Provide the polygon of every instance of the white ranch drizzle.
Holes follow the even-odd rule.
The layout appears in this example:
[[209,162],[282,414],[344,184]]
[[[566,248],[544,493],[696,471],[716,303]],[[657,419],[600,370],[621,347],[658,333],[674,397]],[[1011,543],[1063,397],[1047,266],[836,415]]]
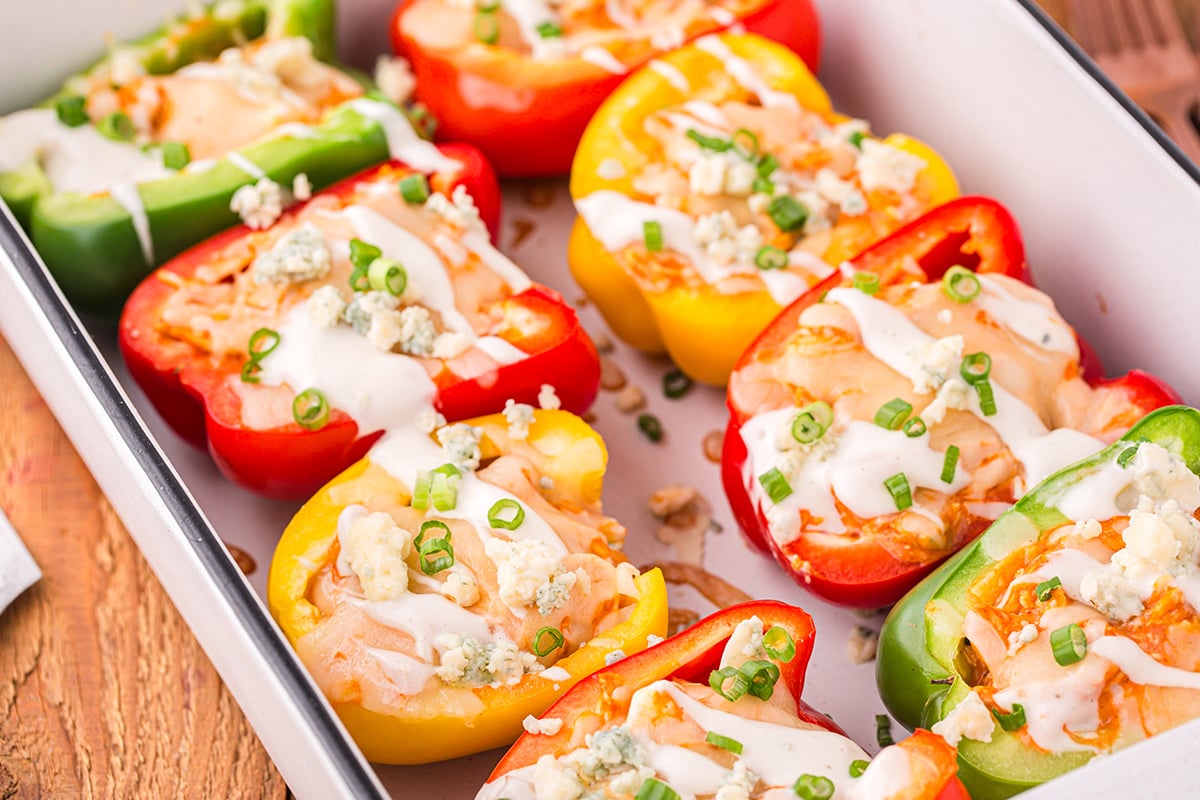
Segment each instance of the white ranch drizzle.
[[579,55],[580,59],[599,67],[611,73],[619,75],[627,73],[630,69],[608,50],[595,44],[583,48]]
[[691,93],[691,88],[690,83],[684,73],[673,65],[665,61],[658,59],[652,59],[648,65],[650,70],[662,77],[674,88],[685,95]]
[[1075,520],[1098,519],[1109,519],[1126,514],[1129,510],[1118,508],[1117,499],[1125,489],[1133,483],[1133,476],[1114,461],[1110,460],[1094,472],[1066,489],[1055,502],[1060,511],[1070,519]]
[[1027,732],[1038,745],[1053,752],[1094,752],[1096,748],[1081,744],[1067,735],[1066,731],[1087,732],[1096,730],[1099,725],[1098,702],[1105,685],[1108,662],[1095,658],[1086,658],[1081,662],[1068,668],[1056,669],[1051,679],[1013,686],[995,693],[994,698],[999,707],[1011,710],[1016,703],[1023,705],[1027,722]]
[[550,51],[547,45],[547,40],[538,33],[539,26],[545,23],[559,23],[559,16],[545,0],[500,0],[504,10],[517,24],[522,40],[529,45],[535,58],[546,56]]
[[716,35],[707,35],[695,41],[697,47],[722,62],[724,69],[732,78],[757,97],[766,107],[775,106],[798,109],[799,105],[795,97],[788,93],[772,89],[751,63],[739,57]]
[[993,320],[1043,349],[1075,356],[1079,351],[1074,333],[1052,306],[1031,300],[1019,299],[1009,292],[1000,281],[980,273],[979,278],[982,290],[972,303],[984,310]]
[[363,611],[370,619],[384,626],[411,634],[417,656],[431,663],[434,657],[434,641],[440,634],[453,633],[475,638],[482,643],[493,643],[496,639],[486,618],[462,607],[440,594],[407,592],[392,600],[371,602],[349,596],[343,601]]
[[128,211],[144,257],[148,266],[156,265],[153,241],[147,213],[137,186],[131,182],[122,182],[113,184],[109,191],[111,198]]
[[444,155],[432,143],[420,138],[405,115],[391,105],[366,98],[358,98],[348,103],[348,107],[363,117],[379,124],[386,135],[390,156],[422,172],[461,172],[462,166],[459,162]]
[[399,693],[410,696],[419,694],[434,673],[434,667],[430,664],[396,651],[364,646],[364,650],[379,663],[380,667]]
[[263,178],[266,174],[264,170],[243,154],[235,150],[225,154],[225,159],[236,168],[257,180]]
[[514,293],[522,292],[532,287],[532,282],[528,275],[506,256],[494,247],[486,234],[477,230],[469,230],[462,235],[460,243],[477,256],[510,287]]
[[1122,636],[1103,636],[1090,644],[1088,652],[1106,659],[1115,665],[1135,683],[1145,686],[1170,687],[1200,690],[1200,673],[1164,665],[1142,650],[1135,642]]

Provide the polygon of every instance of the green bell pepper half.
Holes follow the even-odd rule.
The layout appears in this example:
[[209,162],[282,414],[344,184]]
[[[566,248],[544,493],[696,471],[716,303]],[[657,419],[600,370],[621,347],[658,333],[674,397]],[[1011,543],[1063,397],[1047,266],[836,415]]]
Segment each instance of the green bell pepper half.
[[[1168,406],[1149,413],[1120,439],[1097,454],[1057,472],[1038,485],[993,523],[980,537],[920,583],[895,606],[885,621],[879,641],[876,668],[877,685],[884,703],[895,718],[910,729],[929,728],[946,716],[972,688],[965,674],[969,668],[957,661],[968,592],[973,583],[1013,550],[1035,542],[1039,537],[1070,521],[1055,505],[1065,491],[1115,458],[1133,442],[1151,441],[1180,456],[1194,473],[1200,474],[1200,411],[1184,406]],[[1094,754],[1085,752],[1054,754],[1031,748],[1016,735],[995,726],[990,743],[964,739],[959,744],[959,775],[975,800],[1005,799],[1085,764]]]

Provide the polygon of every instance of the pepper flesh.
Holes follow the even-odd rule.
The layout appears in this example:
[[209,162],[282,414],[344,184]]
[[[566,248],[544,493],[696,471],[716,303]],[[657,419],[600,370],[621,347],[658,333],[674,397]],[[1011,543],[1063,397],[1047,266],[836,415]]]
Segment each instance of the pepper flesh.
[[[940,721],[976,681],[964,673],[964,662],[955,659],[962,637],[962,619],[967,610],[967,592],[1010,552],[1034,543],[1070,520],[1057,506],[1068,489],[1135,442],[1152,442],[1167,448],[1181,457],[1191,471],[1200,475],[1200,412],[1180,405],[1154,410],[1113,444],[1097,454],[1060,471],[1029,492],[981,536],[912,590],[890,613],[881,632],[876,672],[881,695],[890,712],[907,727],[930,726]],[[1009,797],[1085,764],[1091,753],[1050,753],[1028,744],[1017,735],[996,727],[991,742],[964,741],[959,750],[960,772],[973,797],[983,800]]]
[[[724,291],[706,281],[677,276],[692,268],[674,265],[685,256],[647,251],[637,243],[618,253],[610,252],[580,216],[572,230],[568,256],[573,275],[620,338],[646,353],[666,353],[692,379],[723,386],[738,356],[783,308],[764,287]],[[709,101],[744,100],[749,91],[730,80],[721,61],[694,43],[659,59],[685,77],[692,89],[686,96],[660,70],[644,68],[632,75],[601,107],[583,135],[572,169],[571,194],[576,203],[598,191],[613,191],[632,198],[640,195],[631,176],[667,158],[658,142],[645,131],[644,122],[652,115],[698,95]],[[774,43],[754,36],[724,35],[718,40],[735,55],[762,73],[770,89],[794,97],[801,109],[819,115],[830,125],[846,119],[835,113],[823,88],[796,55]],[[837,265],[896,228],[905,219],[894,206],[883,209],[868,205],[866,212],[841,220],[819,237],[828,243],[816,255],[828,265]],[[895,133],[882,143],[920,159],[926,165],[915,175],[912,193],[918,202],[909,215],[957,196],[957,184],[948,166],[932,149],[909,137]],[[758,270],[751,268],[746,280],[759,281]],[[804,237],[797,243],[788,238],[789,247],[804,245]],[[607,171],[605,166],[616,163],[622,169]]]
[[[626,617],[553,665],[566,673],[550,680],[531,673],[512,686],[480,686],[471,690],[479,702],[475,710],[444,708],[415,696],[394,713],[380,713],[353,701],[331,700],[335,710],[368,759],[377,763],[416,764],[449,759],[509,744],[519,736],[525,716],[539,713],[581,679],[601,668],[610,650],[619,649],[631,654],[646,648],[648,636],[663,636],[667,623],[666,587],[661,572],[655,568],[634,579],[639,596]],[[372,506],[372,496],[359,496],[354,486],[371,487],[383,497],[409,496],[408,490],[386,474],[378,481],[362,483],[363,475],[373,467],[369,455],[329,483],[299,511],[282,536],[271,565],[267,593],[269,609],[293,645],[316,628],[321,614],[308,596],[317,572],[330,561],[341,510],[354,503]],[[552,480],[553,494],[565,507],[598,508],[607,456],[602,440],[585,422],[567,412],[538,410],[530,427],[527,441],[542,454],[541,473]],[[481,446],[484,461],[501,455],[501,448],[487,431],[507,428],[503,414],[468,420],[485,431]],[[609,557],[621,561],[620,554],[610,550]]]

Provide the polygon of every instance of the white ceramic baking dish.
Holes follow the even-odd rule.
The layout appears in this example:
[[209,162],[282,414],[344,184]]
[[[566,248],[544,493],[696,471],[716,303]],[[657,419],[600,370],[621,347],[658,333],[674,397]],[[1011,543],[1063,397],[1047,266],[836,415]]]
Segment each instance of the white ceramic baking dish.
[[[1200,402],[1200,380],[1188,341],[1200,288],[1200,174],[1028,0],[823,0],[825,52],[821,76],[840,109],[872,119],[876,131],[904,130],[932,143],[953,165],[966,191],[994,195],[1011,208],[1022,225],[1034,274],[1068,318],[1094,343],[1113,372],[1138,365],[1166,377],[1193,403]],[[252,497],[221,480],[204,454],[187,447],[166,429],[128,378],[116,356],[112,322],[80,321],[69,308],[8,213],[0,217],[0,326],[244,710],[294,792],[301,798],[468,798],[489,772],[499,752],[428,767],[373,769],[348,739],[264,609],[261,598],[272,545],[295,507]],[[597,403],[597,424],[612,453],[605,508],[630,526],[628,550],[637,564],[673,557],[671,549],[656,541],[644,499],[652,489],[675,482],[695,485],[711,500],[725,533],[708,536],[705,564],[752,594],[803,604],[816,618],[818,641],[805,699],[833,716],[860,742],[874,749],[874,715],[883,709],[874,692],[873,664],[851,665],[844,646],[852,626],[880,622],[826,606],[798,589],[769,561],[748,551],[734,532],[715,467],[700,456],[701,436],[724,425],[722,394],[699,389],[680,402],[664,400],[656,388],[666,364],[622,350],[617,356],[631,380],[643,386],[668,432],[664,445],[649,445],[604,394]],[[6,9],[0,39],[0,112],[35,101],[102,51],[104,33],[123,38],[143,33],[183,0],[42,0]],[[1196,766],[1200,722],[1102,760],[1026,796],[1066,796],[1175,798],[1200,792]],[[504,246],[532,275],[574,299],[579,296],[565,269],[565,234],[572,214],[561,183],[549,208],[531,204],[530,187],[508,187]],[[343,55],[361,64],[386,48],[384,23],[392,0],[341,0]],[[222,538],[250,553],[260,567],[245,580],[222,546]],[[709,610],[694,593],[677,591],[672,602],[702,612]],[[591,331],[603,330],[592,308],[581,312]],[[528,223],[536,227],[516,245],[513,238]]]

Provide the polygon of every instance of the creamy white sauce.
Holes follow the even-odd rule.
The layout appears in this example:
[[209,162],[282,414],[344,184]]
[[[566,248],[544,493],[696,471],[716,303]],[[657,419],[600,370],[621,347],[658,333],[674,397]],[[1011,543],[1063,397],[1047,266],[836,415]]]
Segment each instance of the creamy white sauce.
[[303,123],[295,122],[288,122],[275,127],[267,134],[272,138],[283,138],[288,137],[298,139],[305,139],[312,138],[318,134],[317,130],[311,126]]
[[226,154],[225,159],[236,168],[257,180],[266,176],[265,171],[250,159],[238,151],[234,150]]
[[409,696],[420,694],[425,685],[434,674],[434,667],[430,664],[396,651],[364,646],[364,650],[379,663],[380,667],[399,693]]
[[444,155],[432,143],[420,138],[405,115],[391,105],[366,98],[359,98],[349,102],[348,106],[362,117],[377,122],[384,131],[391,157],[400,161],[417,170],[425,172],[461,172],[462,166],[459,162]]
[[1129,509],[1122,509],[1118,506],[1117,499],[1133,482],[1133,477],[1112,459],[1094,472],[1070,486],[1054,503],[1064,515],[1073,520],[1095,519],[1100,520],[1110,519],[1127,513]]
[[1122,636],[1103,636],[1089,646],[1089,654],[1095,654],[1113,663],[1135,683],[1146,686],[1170,687],[1200,690],[1200,673],[1172,667],[1162,664],[1139,648],[1135,642]]
[[673,65],[665,61],[658,59],[652,59],[648,65],[650,70],[654,72],[664,79],[674,88],[685,95],[691,93],[691,85],[684,73]]
[[788,93],[772,89],[751,63],[735,55],[725,43],[716,35],[709,35],[696,40],[696,47],[721,61],[727,73],[742,86],[756,96],[764,106],[774,106],[797,109],[799,105],[795,97]]
[[657,743],[642,737],[642,743],[647,755],[647,765],[666,781],[681,796],[681,800],[693,800],[696,795],[714,795],[728,770],[700,753],[675,745]]
[[522,40],[531,47],[533,58],[546,57],[554,52],[552,44],[538,32],[538,27],[544,23],[558,24],[560,20],[558,15],[547,0],[501,0],[501,5],[508,16],[512,18],[517,24]]
[[[528,357],[528,354],[503,338],[495,336],[484,336],[474,342],[474,347],[488,355],[498,364],[502,365],[514,363]],[[467,378],[476,377],[472,375],[461,375],[460,377]]]
[[980,273],[978,277],[982,290],[972,303],[984,309],[990,317],[1001,325],[1043,349],[1077,356],[1078,348],[1074,333],[1052,306],[1031,300],[1018,299],[1005,288],[1002,281]]
[[414,649],[419,657],[432,664],[434,657],[434,641],[440,634],[451,633],[474,638],[485,644],[494,643],[496,637],[491,630],[485,617],[475,614],[440,594],[429,593],[417,594],[407,592],[392,600],[373,602],[347,596],[344,602],[360,609],[372,620],[384,626],[410,634],[414,641]]
[[899,796],[903,790],[912,786],[913,777],[911,760],[908,754],[903,748],[892,746],[883,749],[871,762],[859,779],[850,786],[846,794],[847,800],[878,800]]
[[147,213],[136,185],[129,182],[121,182],[113,185],[110,189],[110,197],[128,211],[144,257],[147,264],[152,267],[156,264],[153,241]]
[[625,74],[629,69],[626,65],[614,56],[608,49],[595,45],[583,47],[579,55],[581,59],[614,74]]
[[1105,685],[1108,662],[1098,658],[1086,658],[1076,665],[1056,670],[1050,680],[1025,683],[996,692],[994,698],[999,707],[1011,709],[1014,703],[1020,703],[1025,711],[1028,733],[1038,745],[1053,752],[1095,752],[1095,748],[1077,742],[1065,732],[1087,733],[1097,730],[1099,725],[1098,702]]
[[468,230],[461,236],[460,243],[473,253],[505,282],[515,294],[529,289],[532,285],[532,280],[514,262],[494,247],[486,234],[478,230]]

